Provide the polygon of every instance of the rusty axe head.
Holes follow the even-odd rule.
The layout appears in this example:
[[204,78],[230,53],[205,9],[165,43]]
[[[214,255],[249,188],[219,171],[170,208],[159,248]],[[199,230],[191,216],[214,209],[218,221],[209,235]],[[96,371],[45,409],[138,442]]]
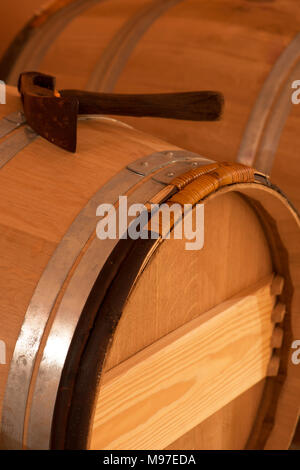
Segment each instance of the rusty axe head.
[[72,97],[61,97],[59,93],[55,90],[56,80],[54,77],[44,74],[36,72],[27,72],[20,75],[18,86],[23,104],[24,112],[27,122],[35,132],[49,141],[68,151],[76,152],[77,130],[77,120],[79,103],[77,99]]

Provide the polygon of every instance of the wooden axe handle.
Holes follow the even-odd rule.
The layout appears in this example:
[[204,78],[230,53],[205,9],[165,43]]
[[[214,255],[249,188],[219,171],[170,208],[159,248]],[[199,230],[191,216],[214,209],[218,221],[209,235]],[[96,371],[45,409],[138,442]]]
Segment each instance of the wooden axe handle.
[[59,94],[63,97],[69,97],[76,98],[79,103],[79,114],[106,114],[123,116],[150,117],[166,118],[182,120],[203,121],[211,121],[218,120],[222,113],[224,99],[221,93],[213,91],[185,92],[175,93],[151,94],[122,94],[98,93],[75,90],[62,90]]

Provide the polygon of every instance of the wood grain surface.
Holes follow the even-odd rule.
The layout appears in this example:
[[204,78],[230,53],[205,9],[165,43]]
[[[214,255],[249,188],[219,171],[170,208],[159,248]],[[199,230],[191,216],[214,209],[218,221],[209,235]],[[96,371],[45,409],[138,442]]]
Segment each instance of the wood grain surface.
[[25,24],[33,15],[37,11],[46,3],[50,2],[46,0],[27,0],[24,2],[22,2],[22,8],[19,8],[20,4],[19,0],[15,0],[13,1],[5,1],[1,2],[0,7],[0,21],[1,25],[0,32],[0,56],[4,53],[9,44],[14,38],[14,37],[21,29]]
[[[0,409],[2,404],[9,365],[27,307],[40,277],[56,247],[74,219],[99,188],[129,162],[157,151],[177,148],[154,138],[145,139],[145,135],[141,132],[130,129],[112,121],[102,122],[79,122],[78,129],[78,153],[73,155],[54,146],[40,137],[23,150],[0,170],[0,239],[0,289],[1,293],[0,308],[0,332],[7,345],[7,364],[0,368]],[[8,105],[0,105],[0,117],[21,109],[21,102],[16,90],[8,89]]]
[[[126,305],[107,359],[105,370],[109,370],[126,360],[164,336],[203,314],[207,311],[272,273],[272,265],[267,241],[261,226],[254,212],[238,194],[229,194],[224,197],[214,199],[205,205],[205,246],[200,252],[189,252],[184,249],[184,240],[173,240],[162,245],[145,270],[135,287]],[[174,448],[170,442],[170,448],[205,449],[214,448],[239,449],[245,446],[256,416],[264,385],[263,380],[174,442]],[[99,407],[101,402],[101,386],[100,388]],[[224,227],[231,228],[225,231]]]
[[[107,0],[92,7],[68,24],[48,48],[43,59],[36,67],[58,76],[60,88],[86,88],[101,63],[110,65],[108,58],[116,52],[115,44],[122,46],[127,39],[130,47],[129,60],[123,64],[121,54],[119,63],[113,66],[119,70],[119,79],[110,81],[108,77],[105,82],[106,91],[148,93],[146,92],[191,91],[200,89],[217,90],[224,92],[226,103],[224,118],[218,123],[187,123],[170,122],[160,119],[144,119],[125,118],[128,122],[143,130],[171,141],[184,148],[196,151],[216,160],[235,160],[251,110],[268,75],[280,55],[299,31],[300,17],[300,7],[292,0],[277,0],[273,2],[254,2],[243,0],[224,1],[220,0],[183,0],[166,11],[142,32],[147,16],[138,21],[142,10],[157,2],[148,0]],[[297,149],[299,145],[299,106],[294,105],[280,140],[278,151],[271,176],[274,182],[280,186],[299,209],[300,205],[300,195],[298,184],[300,167],[297,162]],[[14,15],[20,17],[21,13],[12,11],[13,2],[9,2],[11,23]],[[100,91],[102,85],[93,80],[93,86]],[[3,16],[3,26],[7,22]]]
[[273,333],[271,314],[275,301],[270,289],[272,278],[268,278],[258,285],[215,307],[201,316],[162,338],[128,360],[107,372],[103,378],[101,390],[94,418],[91,448],[98,449],[163,449],[257,383],[266,377],[271,354],[271,340]]
[[[281,277],[273,285],[273,294],[280,295],[279,302],[288,303],[284,323],[283,359],[280,364],[279,374],[274,380],[278,380],[281,388],[272,415],[272,429],[265,447],[272,449],[288,446],[293,432],[292,428],[299,409],[298,389],[299,379],[294,367],[288,361],[290,337],[299,334],[299,320],[296,313],[299,305],[299,221],[285,200],[272,190],[253,183],[226,188],[205,200],[205,247],[197,253],[185,250],[185,240],[172,240],[162,243],[137,280],[128,299],[105,363],[105,374],[191,321],[202,321],[207,312],[277,271],[286,278],[283,295]],[[0,311],[0,332],[7,344],[8,364],[0,369],[0,403],[2,403],[10,360],[30,300],[41,275],[51,256],[75,217],[100,187],[128,163],[157,151],[178,148],[116,122],[102,121],[79,122],[78,153],[72,155],[39,138],[23,150],[0,170],[0,260]],[[207,449],[205,448],[244,449],[254,428],[264,432],[265,421],[256,426],[258,416],[265,416],[260,408],[267,383],[265,371],[244,383],[226,395],[206,414],[201,415],[200,424],[184,428],[185,434],[180,436],[174,432],[172,439],[163,443],[169,448]],[[20,101],[14,90],[8,90],[8,105],[0,107],[0,117],[20,108]],[[254,343],[272,340],[272,330],[266,337],[256,322]],[[282,320],[282,309],[274,316],[269,308],[267,323]],[[269,218],[273,220],[272,233],[266,228]],[[254,205],[255,200],[265,208],[266,214]],[[284,269],[277,260],[281,259],[288,260]],[[293,295],[285,292],[287,288],[294,290]]]

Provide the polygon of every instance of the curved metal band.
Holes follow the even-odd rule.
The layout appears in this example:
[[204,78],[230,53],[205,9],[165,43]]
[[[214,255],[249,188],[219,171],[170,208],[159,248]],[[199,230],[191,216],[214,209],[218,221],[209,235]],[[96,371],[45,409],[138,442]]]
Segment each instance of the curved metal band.
[[154,22],[164,13],[172,7],[184,0],[156,0],[145,6],[125,23],[116,34],[102,54],[100,60],[90,76],[85,89],[92,91],[102,91],[109,92],[113,90],[119,77],[135,47],[137,46],[140,39]]
[[[70,21],[80,14],[94,5],[106,0],[65,0],[61,3],[56,1],[47,8],[33,17],[18,35],[8,49],[0,63],[0,73],[7,83],[16,85],[20,72],[37,69],[54,39],[63,31]],[[102,55],[100,60],[89,79],[86,88],[88,90],[99,90],[108,91],[112,90],[134,48],[150,26],[167,10],[184,0],[154,0],[151,4],[145,6],[120,29]]]
[[[4,118],[0,122],[0,138],[8,136],[4,141],[0,142],[0,169],[5,166],[8,162],[24,148],[36,139],[37,135],[30,127],[25,125],[25,121],[24,116],[22,112],[17,112],[11,114]],[[14,131],[15,131],[11,136],[10,134]]]
[[250,166],[254,166],[260,171],[270,174],[274,158],[278,147],[280,136],[289,113],[291,105],[291,81],[299,77],[300,71],[300,34],[298,34],[280,56],[270,73],[262,88],[251,114],[238,152],[237,161]]
[[[10,161],[24,148],[35,140],[39,136],[27,125],[22,112],[16,112],[4,118],[0,122],[0,138],[8,136],[3,142],[0,142],[0,169],[6,165]],[[132,127],[127,124],[109,117],[97,115],[98,116],[90,115],[81,115],[77,120],[82,121],[91,120],[96,121],[113,122],[124,127],[130,128]],[[8,135],[14,131],[16,131],[12,135]]]
[[[73,275],[64,291],[64,295],[59,305],[43,350],[41,359],[36,367],[37,376],[34,384],[32,384],[33,395],[30,410],[28,405],[29,420],[27,434],[23,444],[30,449],[42,449],[49,448],[53,414],[62,372],[72,339],[87,300],[96,280],[119,240],[100,240],[94,237],[77,266]],[[128,204],[139,203],[146,203],[156,194],[164,188],[164,184],[158,182],[160,178],[159,172],[152,178],[148,179],[133,192],[128,200]],[[170,178],[179,173],[178,166],[182,172],[182,166],[174,162],[169,170]],[[153,154],[153,160],[157,159],[160,154]],[[207,164],[206,160],[200,160],[200,164]],[[149,162],[141,159],[140,164]],[[193,160],[188,164],[192,168]],[[174,158],[177,152],[172,152]],[[165,177],[165,170],[163,170],[163,177]]]
[[[26,313],[23,325],[15,349],[8,378],[3,406],[2,423],[2,437],[5,448],[22,448],[28,396],[35,367],[39,368],[36,381],[32,386],[33,396],[31,412],[27,411],[29,418],[28,438],[26,444],[31,448],[48,448],[51,430],[51,423],[61,372],[74,329],[79,319],[86,296],[91,288],[94,280],[114,246],[115,240],[101,241],[97,239],[91,242],[89,249],[82,255],[82,251],[94,233],[97,224],[96,209],[100,203],[116,203],[120,194],[125,194],[143,179],[160,169],[178,162],[186,162],[186,170],[191,167],[196,159],[200,165],[207,164],[211,161],[191,153],[182,151],[172,151],[152,154],[133,163],[121,171],[104,186],[98,192],[81,212],[75,220],[54,253],[39,282]],[[36,364],[41,342],[46,329],[53,320],[51,314],[72,267],[82,257],[67,287],[51,328],[41,362]],[[142,186],[130,197],[137,202],[145,202],[162,188],[164,184],[150,179],[149,182]],[[176,168],[172,169],[170,180],[176,175]],[[26,358],[26,364],[22,359]]]
[[291,95],[292,91],[291,87],[291,83],[299,78],[300,74],[300,60],[295,67],[294,67],[284,85],[270,113],[269,119],[264,131],[256,157],[255,162],[255,166],[263,172],[269,174],[271,173],[276,153],[277,152],[281,136],[285,126],[292,107]]
[[6,136],[24,124],[25,124],[25,118],[24,114],[20,111],[16,112],[14,112],[4,117],[0,120],[0,139]]
[[86,10],[95,5],[106,0],[55,0],[48,8],[37,14],[27,23],[23,29],[17,36],[6,52],[0,63],[0,75],[6,82],[12,85],[16,85],[20,73],[25,71],[38,69],[41,61],[52,43],[53,39],[61,33],[71,20]]

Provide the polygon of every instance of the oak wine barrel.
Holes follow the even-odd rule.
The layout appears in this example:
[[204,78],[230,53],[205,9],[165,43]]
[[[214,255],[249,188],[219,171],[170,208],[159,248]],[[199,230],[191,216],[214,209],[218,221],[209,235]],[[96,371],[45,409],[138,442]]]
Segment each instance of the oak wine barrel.
[[[17,121],[21,103],[14,88],[8,87],[8,103],[0,108],[0,339],[6,348],[6,359],[0,366],[1,449],[287,449],[291,443],[299,412],[300,369],[292,359],[292,342],[300,336],[299,217],[284,195],[260,172],[240,164],[218,163],[160,140],[113,119],[98,117],[82,118],[78,124],[78,150],[76,154],[68,153],[37,136],[25,125],[7,128]],[[157,224],[157,238],[99,239],[96,232],[100,218],[97,209],[100,204],[112,204],[118,214],[120,195],[128,197],[128,203],[193,205],[194,214],[201,202],[204,214],[204,245],[196,250],[186,249],[187,238],[163,238],[164,224]]]
[[299,106],[291,104],[292,82],[299,78],[299,33],[300,7],[294,3],[283,0],[265,1],[232,0],[225,2],[220,0],[66,0],[53,0],[26,25],[9,47],[0,64],[0,78],[15,85],[20,72],[37,69],[57,76],[60,88],[85,88],[90,90],[145,93],[183,90],[214,89],[222,91],[226,99],[226,106],[223,120],[218,123],[182,123],[159,120],[126,118],[127,122],[140,129],[218,161],[235,160],[251,165],[271,175],[273,181],[281,187],[299,210],[300,206],[298,154],[296,150],[299,146]]
[[9,2],[1,2],[0,7],[0,20],[1,24],[0,37],[0,56],[5,53],[6,50],[14,39],[14,38],[34,14],[39,14],[41,10],[45,8],[45,0],[28,0],[22,4],[22,8],[20,8],[20,2],[16,0],[13,0]]

